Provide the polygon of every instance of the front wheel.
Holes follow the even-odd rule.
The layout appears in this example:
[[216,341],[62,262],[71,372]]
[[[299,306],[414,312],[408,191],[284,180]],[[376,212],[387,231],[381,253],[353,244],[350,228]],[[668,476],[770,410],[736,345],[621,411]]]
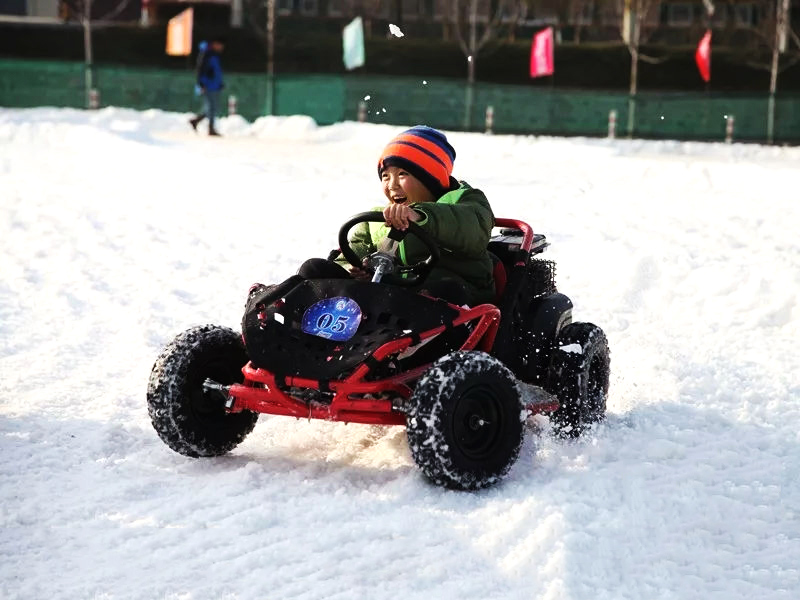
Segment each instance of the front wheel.
[[153,366],[147,392],[148,411],[153,425],[160,438],[172,449],[181,454],[192,457],[222,456],[238,445],[254,428],[259,414],[248,411],[229,413],[225,409],[223,397],[218,393],[205,390],[202,383],[208,378],[225,385],[243,382],[241,369],[249,361],[241,337],[230,328],[206,325],[187,330],[179,335],[166,347]]
[[503,477],[517,459],[523,439],[523,425],[526,415],[515,377],[500,361],[482,352],[458,351],[439,359],[420,379],[413,393],[407,418],[407,432],[411,453],[417,465],[432,482],[449,488],[471,490],[487,487]]
[[578,437],[593,424],[600,421],[605,417],[610,371],[610,359],[607,339],[603,331],[592,323],[573,323],[564,327],[559,334],[548,373],[548,390],[555,395],[560,403],[560,408],[551,414],[551,421],[558,433],[566,437]]

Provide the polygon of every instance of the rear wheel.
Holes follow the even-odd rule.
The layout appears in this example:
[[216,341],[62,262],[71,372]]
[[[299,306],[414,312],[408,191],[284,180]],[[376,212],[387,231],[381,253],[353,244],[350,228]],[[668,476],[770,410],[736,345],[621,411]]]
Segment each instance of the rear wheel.
[[248,411],[229,413],[224,408],[225,397],[218,392],[205,390],[202,383],[208,378],[225,385],[243,382],[241,369],[249,361],[240,335],[228,328],[211,325],[206,325],[187,330],[176,337],[164,350],[154,364],[149,381],[147,397],[149,416],[160,438],[171,448],[181,454],[192,457],[223,455],[235,447],[254,429],[259,414]]
[[455,489],[472,490],[489,486],[503,477],[517,459],[523,439],[523,422],[526,415],[514,375],[501,362],[485,353],[460,351],[438,359],[419,381],[410,402],[411,408],[407,416],[407,433],[412,456],[423,473],[436,484]]
[[578,437],[588,428],[605,417],[610,371],[610,360],[608,344],[605,334],[599,327],[590,323],[573,323],[564,327],[559,334],[549,370],[547,387],[558,399],[561,405],[559,409],[551,414],[551,421],[559,433],[568,437]]

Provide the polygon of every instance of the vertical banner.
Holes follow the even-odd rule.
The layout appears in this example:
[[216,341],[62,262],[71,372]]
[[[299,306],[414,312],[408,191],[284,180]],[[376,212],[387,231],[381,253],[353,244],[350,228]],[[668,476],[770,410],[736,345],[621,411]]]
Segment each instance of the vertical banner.
[[553,38],[553,28],[549,27],[534,35],[532,44],[530,60],[530,75],[532,78],[551,75],[554,73]]
[[365,59],[363,25],[361,17],[355,17],[343,30],[343,57],[344,65],[347,70],[351,70],[364,65]]
[[167,28],[166,49],[166,54],[174,56],[187,56],[191,54],[192,44],[193,14],[193,9],[191,6],[169,20]]
[[699,43],[695,55],[695,60],[701,77],[707,84],[710,80],[711,72],[711,30],[709,29],[702,38]]

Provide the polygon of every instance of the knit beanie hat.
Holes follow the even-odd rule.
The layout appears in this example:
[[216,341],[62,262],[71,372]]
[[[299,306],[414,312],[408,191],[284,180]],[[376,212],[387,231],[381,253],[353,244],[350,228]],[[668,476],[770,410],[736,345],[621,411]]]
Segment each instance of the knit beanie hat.
[[417,125],[403,132],[390,141],[383,151],[378,164],[378,173],[380,178],[384,169],[391,166],[403,168],[418,179],[438,198],[450,188],[450,178],[456,153],[444,134],[437,130],[423,125]]

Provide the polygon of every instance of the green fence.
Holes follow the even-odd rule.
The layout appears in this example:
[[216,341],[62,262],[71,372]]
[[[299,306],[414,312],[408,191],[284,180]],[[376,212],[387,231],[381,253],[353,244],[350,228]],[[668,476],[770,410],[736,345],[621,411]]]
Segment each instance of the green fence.
[[[227,73],[225,94],[237,96],[237,112],[250,121],[271,112],[277,115],[309,114],[320,125],[358,118],[360,104],[366,112],[366,121],[399,125],[421,123],[449,130],[484,130],[487,106],[493,107],[493,130],[499,133],[604,136],[608,134],[609,114],[615,110],[617,136],[627,136],[630,123],[634,137],[698,140],[724,140],[728,116],[734,116],[734,140],[763,141],[768,139],[768,94],[676,93],[640,93],[632,102],[628,95],[621,93],[478,83],[471,89],[462,80],[403,77],[320,75],[279,75],[269,86],[266,75]],[[100,105],[185,112],[196,110],[199,100],[193,95],[194,75],[188,68],[184,71],[96,66],[93,72],[93,85],[99,92]],[[86,105],[84,66],[80,63],[9,60],[0,61],[0,107],[56,106],[82,108]],[[800,94],[782,93],[775,96],[773,140],[780,143],[800,143]]]

